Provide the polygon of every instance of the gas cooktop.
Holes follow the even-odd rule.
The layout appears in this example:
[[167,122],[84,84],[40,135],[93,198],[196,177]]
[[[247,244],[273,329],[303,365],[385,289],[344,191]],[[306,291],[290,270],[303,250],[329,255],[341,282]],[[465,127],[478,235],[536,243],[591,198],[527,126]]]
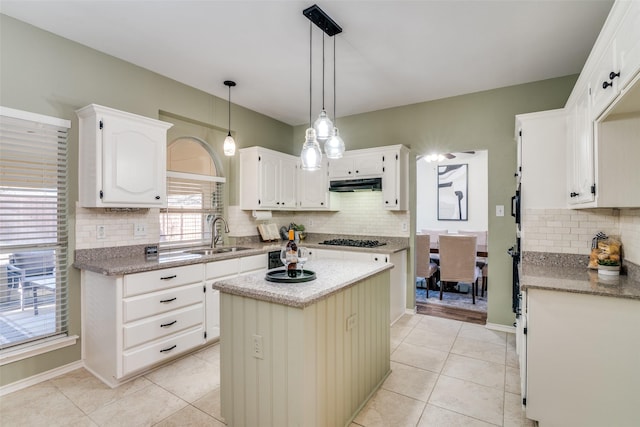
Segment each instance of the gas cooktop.
[[327,245],[340,246],[363,247],[368,248],[372,248],[385,245],[387,244],[384,242],[380,242],[376,240],[365,240],[343,239],[332,239],[330,240],[324,240],[321,244]]

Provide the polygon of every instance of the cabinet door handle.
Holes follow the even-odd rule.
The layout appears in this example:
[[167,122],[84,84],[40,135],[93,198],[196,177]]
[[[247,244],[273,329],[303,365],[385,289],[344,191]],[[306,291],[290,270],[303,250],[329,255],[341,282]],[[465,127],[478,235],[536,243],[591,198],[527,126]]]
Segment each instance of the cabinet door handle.
[[168,352],[176,348],[177,346],[178,345],[174,345],[170,347],[165,349],[160,350],[161,353],[166,352]]
[[157,200],[160,200],[161,197],[158,195],[159,196],[155,196],[156,201]]
[[606,88],[613,86],[613,82],[610,82],[604,81],[602,85],[603,90],[604,89],[608,89]]
[[168,276],[162,277],[159,279],[164,280],[169,280],[177,277],[177,275],[171,275],[173,276]]
[[159,327],[166,328],[164,327],[169,327],[177,323],[177,320],[173,320],[175,321],[168,323],[159,325],[161,326]]
[[615,73],[615,72],[611,71],[613,72],[610,72],[609,77],[610,80],[614,80],[616,77],[620,77],[620,72]]
[[570,193],[570,197],[573,197],[571,198],[579,196],[579,193],[573,192]]
[[160,301],[160,303],[167,303],[177,300],[177,297],[174,297],[174,298],[163,300]]

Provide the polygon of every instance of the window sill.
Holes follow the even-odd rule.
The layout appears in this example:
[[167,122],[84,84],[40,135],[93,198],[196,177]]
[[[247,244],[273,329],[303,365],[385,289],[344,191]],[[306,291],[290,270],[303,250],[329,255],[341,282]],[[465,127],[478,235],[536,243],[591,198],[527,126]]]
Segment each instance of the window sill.
[[77,335],[69,336],[64,335],[52,337],[35,342],[22,345],[12,348],[0,351],[0,366],[46,353],[54,350],[73,345],[75,345],[79,337]]

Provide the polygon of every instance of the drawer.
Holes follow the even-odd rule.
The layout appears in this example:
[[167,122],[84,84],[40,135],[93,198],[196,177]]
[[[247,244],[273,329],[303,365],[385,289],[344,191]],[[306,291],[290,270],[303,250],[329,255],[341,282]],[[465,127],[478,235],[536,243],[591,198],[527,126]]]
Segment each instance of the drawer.
[[124,297],[127,297],[192,283],[203,281],[203,268],[201,264],[173,268],[150,271],[141,273],[130,274],[124,276]]
[[140,348],[123,352],[122,369],[122,376],[141,370],[170,359],[177,355],[181,354],[198,346],[204,344],[204,328],[202,326],[172,335],[162,340]]
[[211,279],[229,276],[237,275],[239,271],[240,259],[235,257],[234,259],[230,259],[212,262],[206,264],[206,271],[205,275],[206,279]]
[[160,314],[198,303],[203,303],[204,299],[204,292],[202,282],[190,285],[183,286],[149,294],[141,295],[124,299],[123,304],[123,323],[129,322],[146,317]]
[[198,304],[187,307],[125,325],[123,329],[124,347],[126,349],[176,333],[195,326],[201,325],[204,319],[204,313],[203,304]]
[[267,254],[259,254],[261,255],[256,255],[240,258],[240,272],[243,273],[262,270],[267,270],[268,259]]

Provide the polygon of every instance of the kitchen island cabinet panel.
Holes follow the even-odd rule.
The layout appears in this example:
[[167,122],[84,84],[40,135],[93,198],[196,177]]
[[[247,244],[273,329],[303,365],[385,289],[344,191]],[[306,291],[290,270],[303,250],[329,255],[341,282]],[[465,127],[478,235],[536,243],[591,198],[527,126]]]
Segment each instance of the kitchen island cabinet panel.
[[303,308],[299,308],[222,292],[221,297],[222,321],[221,352],[221,367],[222,413],[229,425],[242,426],[259,425],[286,426],[346,426],[390,372],[389,293],[389,271],[385,270]]

